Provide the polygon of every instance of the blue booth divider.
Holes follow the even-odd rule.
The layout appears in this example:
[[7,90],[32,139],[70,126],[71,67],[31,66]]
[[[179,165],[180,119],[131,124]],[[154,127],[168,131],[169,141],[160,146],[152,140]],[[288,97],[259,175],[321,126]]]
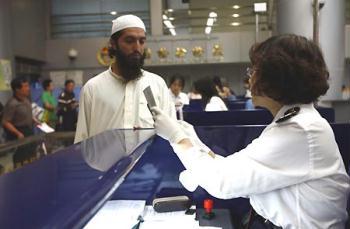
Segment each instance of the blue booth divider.
[[[218,111],[214,112],[194,111],[184,111],[183,114],[184,120],[190,123],[195,126],[210,126],[215,125],[219,126],[224,125],[265,125],[271,123],[273,118],[270,112],[264,109],[255,109],[253,110],[240,110]],[[334,108],[322,108],[318,107],[317,109],[321,116],[326,119],[329,123],[333,123],[335,120]]]

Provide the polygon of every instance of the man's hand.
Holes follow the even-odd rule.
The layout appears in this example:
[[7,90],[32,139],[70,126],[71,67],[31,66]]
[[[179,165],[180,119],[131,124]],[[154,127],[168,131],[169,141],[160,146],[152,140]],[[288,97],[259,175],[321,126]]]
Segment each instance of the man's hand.
[[16,133],[18,139],[21,139],[25,137],[22,133],[18,131],[18,133]]
[[157,107],[152,107],[151,109],[155,123],[154,124],[156,131],[158,135],[172,143],[179,143],[179,142],[187,137],[186,135],[179,124],[176,119],[173,119],[164,113]]

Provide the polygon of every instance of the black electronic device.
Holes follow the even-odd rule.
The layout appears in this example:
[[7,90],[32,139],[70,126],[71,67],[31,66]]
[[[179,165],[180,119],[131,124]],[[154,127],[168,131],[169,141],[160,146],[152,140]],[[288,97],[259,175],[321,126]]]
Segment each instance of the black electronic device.
[[171,196],[173,197],[168,197],[156,198],[154,199],[152,204],[155,211],[161,213],[161,212],[165,212],[178,211],[190,209],[191,203],[190,199],[186,196]]

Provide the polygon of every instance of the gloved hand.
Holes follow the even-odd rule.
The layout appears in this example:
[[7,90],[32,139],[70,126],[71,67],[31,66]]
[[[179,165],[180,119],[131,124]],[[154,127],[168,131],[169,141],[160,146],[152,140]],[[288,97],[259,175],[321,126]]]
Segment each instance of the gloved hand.
[[210,148],[205,145],[198,137],[192,125],[184,121],[178,121],[182,129],[187,136],[190,140],[194,146],[196,146],[202,151],[206,153],[210,151],[211,151]]
[[162,112],[162,110],[157,107],[152,107],[151,109],[155,123],[154,124],[156,131],[157,134],[171,143],[177,143],[183,139],[188,138],[186,134],[185,134],[177,120],[175,119],[170,118],[169,116]]

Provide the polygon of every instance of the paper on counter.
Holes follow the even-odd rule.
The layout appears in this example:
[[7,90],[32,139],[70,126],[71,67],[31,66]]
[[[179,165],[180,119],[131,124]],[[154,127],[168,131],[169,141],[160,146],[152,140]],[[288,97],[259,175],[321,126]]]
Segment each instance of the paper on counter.
[[138,221],[138,217],[143,215],[146,201],[142,200],[113,200],[107,202],[97,213],[89,222],[84,228],[87,229],[110,229],[108,228],[128,229],[132,228]]
[[163,228],[172,229],[179,229],[177,228],[186,229],[194,229],[199,227],[199,223],[195,219],[195,214],[191,215],[186,215],[185,212],[187,211],[177,211],[171,212],[159,213],[154,210],[153,206],[146,206],[143,215],[144,222],[140,224],[140,229],[165,229]]
[[44,122],[39,125],[36,126],[42,131],[46,133],[50,133],[55,131],[54,129],[49,126],[49,125]]

